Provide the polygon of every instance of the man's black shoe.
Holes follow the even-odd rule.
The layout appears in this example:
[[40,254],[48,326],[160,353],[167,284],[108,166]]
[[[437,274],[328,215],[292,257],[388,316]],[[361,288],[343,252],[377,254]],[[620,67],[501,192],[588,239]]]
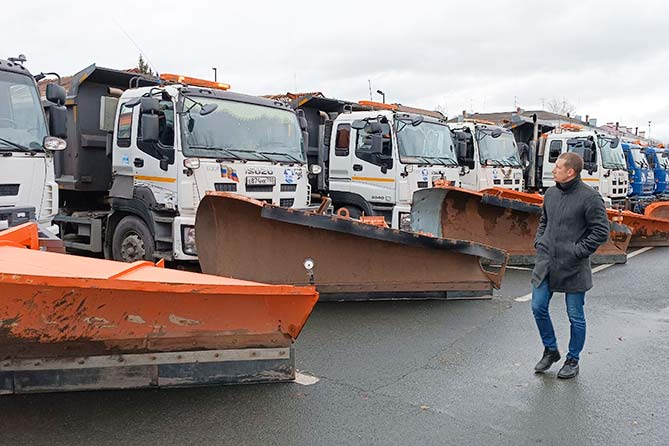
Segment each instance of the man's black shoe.
[[565,379],[573,378],[579,374],[579,368],[578,361],[572,358],[567,358],[567,359],[557,375],[558,378]]
[[547,348],[545,348],[542,359],[536,364],[535,369],[535,373],[542,373],[546,371],[556,362],[561,358],[559,351],[555,350],[551,350]]

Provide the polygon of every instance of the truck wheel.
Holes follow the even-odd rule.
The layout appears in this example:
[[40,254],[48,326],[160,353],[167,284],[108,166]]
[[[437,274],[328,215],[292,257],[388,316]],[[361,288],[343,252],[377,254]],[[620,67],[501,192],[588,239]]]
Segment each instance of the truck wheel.
[[118,224],[114,230],[112,241],[112,255],[114,260],[126,262],[132,262],[140,260],[153,260],[153,255],[155,248],[155,243],[149,229],[142,219],[135,216],[125,216]]
[[358,219],[362,216],[363,211],[359,208],[354,206],[346,205],[347,206],[342,206],[337,209],[336,214],[345,218]]

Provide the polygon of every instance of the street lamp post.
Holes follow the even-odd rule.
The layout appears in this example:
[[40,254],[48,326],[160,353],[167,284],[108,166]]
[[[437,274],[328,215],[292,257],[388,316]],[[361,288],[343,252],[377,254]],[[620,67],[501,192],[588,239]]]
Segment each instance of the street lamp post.
[[217,82],[217,69],[216,67],[212,67],[212,69],[214,72],[214,81]]
[[382,100],[384,104],[386,103],[385,94],[383,91],[379,90],[377,90],[377,93],[381,95],[382,96]]

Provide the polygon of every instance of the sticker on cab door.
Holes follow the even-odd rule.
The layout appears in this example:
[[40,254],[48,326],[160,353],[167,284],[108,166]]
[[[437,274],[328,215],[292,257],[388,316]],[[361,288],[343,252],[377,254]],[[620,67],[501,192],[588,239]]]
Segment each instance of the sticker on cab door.
[[288,168],[284,170],[284,177],[285,183],[289,184],[293,184],[295,181],[295,173],[293,169]]

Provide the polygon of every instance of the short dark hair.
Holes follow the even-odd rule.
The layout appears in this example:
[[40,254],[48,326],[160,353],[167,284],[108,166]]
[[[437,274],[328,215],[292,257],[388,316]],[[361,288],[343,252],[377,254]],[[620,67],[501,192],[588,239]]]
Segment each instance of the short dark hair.
[[581,171],[583,170],[584,164],[583,158],[579,154],[571,152],[566,152],[561,154],[558,158],[564,160],[564,166],[568,169],[573,169],[576,175],[580,175]]

